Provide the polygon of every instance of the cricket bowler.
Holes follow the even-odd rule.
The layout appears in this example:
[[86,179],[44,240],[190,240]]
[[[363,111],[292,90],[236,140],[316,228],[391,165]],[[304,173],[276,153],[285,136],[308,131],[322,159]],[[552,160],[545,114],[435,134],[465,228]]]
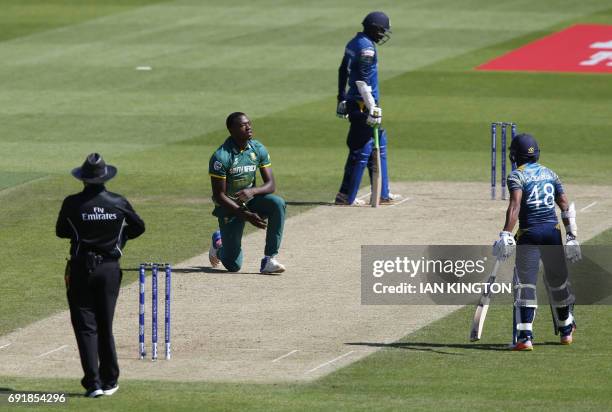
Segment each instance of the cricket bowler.
[[[540,259],[543,263],[545,272],[545,281],[549,289],[550,302],[553,309],[553,318],[560,337],[560,344],[571,345],[576,325],[573,313],[574,296],[570,288],[566,261],[575,262],[581,259],[581,252],[577,237],[576,213],[574,204],[569,202],[560,179],[555,172],[538,163],[540,153],[537,141],[531,134],[519,134],[512,140],[509,157],[511,161],[517,165],[517,169],[511,172],[507,179],[510,198],[504,226],[499,239],[493,244],[493,253],[500,260],[506,260],[516,251],[514,275],[514,326],[516,337],[511,349],[518,351],[528,351],[533,349],[533,324],[537,307],[536,285]],[[566,234],[566,245],[564,249],[558,220],[555,211],[555,204],[559,206]],[[512,233],[518,220],[519,228],[514,238]]]
[[[261,261],[260,274],[283,273],[286,269],[276,258],[280,247],[284,225],[286,205],[282,198],[272,194],[276,190],[275,180],[272,172],[270,157],[264,145],[253,138],[252,122],[243,112],[233,112],[226,118],[226,126],[231,135],[213,154],[209,163],[209,174],[211,178],[212,196],[215,206],[213,215],[218,218],[219,230],[212,234],[212,244],[209,250],[209,258],[212,268],[221,264],[230,272],[240,271],[243,257],[241,243],[245,222],[249,222],[257,228],[266,229],[264,257]],[[259,169],[263,182],[260,186],[256,186],[256,173]]]

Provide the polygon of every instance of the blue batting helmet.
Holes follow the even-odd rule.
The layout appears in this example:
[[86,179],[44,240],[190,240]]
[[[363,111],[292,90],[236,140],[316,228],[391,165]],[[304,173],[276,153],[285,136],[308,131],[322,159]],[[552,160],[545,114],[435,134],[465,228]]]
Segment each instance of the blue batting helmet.
[[374,37],[372,40],[379,44],[383,44],[389,40],[391,32],[390,21],[388,16],[383,12],[379,11],[375,11],[368,14],[364,19],[362,23],[365,32],[366,32]]
[[532,162],[536,162],[539,158],[540,151],[536,139],[531,135],[526,133],[522,133],[513,138],[510,147],[510,161],[520,164]]

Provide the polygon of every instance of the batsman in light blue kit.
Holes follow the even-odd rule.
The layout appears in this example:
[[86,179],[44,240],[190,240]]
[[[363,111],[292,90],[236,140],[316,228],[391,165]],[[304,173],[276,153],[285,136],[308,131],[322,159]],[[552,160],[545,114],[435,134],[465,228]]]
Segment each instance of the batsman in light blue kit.
[[[336,196],[335,203],[341,205],[359,205],[366,203],[356,198],[363,174],[366,166],[372,176],[373,127],[381,125],[382,111],[379,106],[378,67],[378,57],[376,45],[383,44],[389,39],[391,34],[389,17],[383,12],[377,11],[368,14],[362,22],[363,31],[357,33],[353,39],[347,43],[338,74],[338,97],[337,116],[343,118],[349,118],[350,124],[347,140],[349,152],[340,189]],[[379,136],[382,184],[381,193],[381,203],[391,203],[402,196],[390,194],[387,166],[387,138],[385,129],[380,129]],[[368,96],[362,96],[356,84],[358,80],[366,83]],[[367,100],[376,102],[374,107],[366,107]]]
[[[571,345],[576,325],[573,313],[574,296],[571,290],[566,259],[573,263],[581,259],[580,245],[576,239],[577,234],[576,215],[574,203],[569,202],[560,179],[555,172],[538,163],[540,153],[537,141],[530,134],[519,134],[512,141],[510,148],[510,160],[519,166],[507,177],[507,184],[510,194],[510,199],[504,227],[493,247],[495,255],[501,260],[506,260],[516,251],[514,278],[514,324],[515,334],[512,349],[520,351],[533,349],[533,327],[537,306],[536,285],[540,259],[544,266],[544,279],[548,292],[556,331],[560,336],[560,344]],[[559,206],[566,233],[566,244],[564,249],[560,227],[555,210],[555,205]],[[518,220],[519,228],[515,237],[512,232]]]

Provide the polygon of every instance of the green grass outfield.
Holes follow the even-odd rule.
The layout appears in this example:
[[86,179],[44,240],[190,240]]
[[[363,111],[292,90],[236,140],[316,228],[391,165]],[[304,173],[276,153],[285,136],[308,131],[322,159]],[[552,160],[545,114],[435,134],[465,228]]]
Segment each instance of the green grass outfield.
[[[177,262],[205,251],[216,223],[210,214],[207,165],[210,154],[225,139],[224,118],[230,111],[243,110],[253,117],[256,134],[270,149],[280,194],[290,201],[330,201],[337,190],[346,153],[344,144],[347,124],[334,117],[337,68],[345,42],[358,30],[361,19],[373,6],[371,2],[280,1],[232,2],[118,0],[108,1],[0,1],[0,182],[1,334],[66,308],[61,275],[68,242],[54,238],[54,223],[63,197],[81,187],[68,173],[91,151],[100,151],[120,172],[108,188],[126,195],[148,224],[147,236],[128,245],[124,267],[154,258]],[[516,121],[520,130],[532,131],[541,142],[542,162],[554,168],[567,183],[609,184],[612,160],[610,75],[475,72],[475,65],[576,22],[612,24],[612,11],[606,1],[436,1],[379,2],[374,6],[390,13],[394,32],[391,42],[381,47],[382,101],[388,133],[392,180],[487,181],[489,172],[488,122],[501,118]],[[580,336],[589,337],[570,348],[544,345],[529,355],[529,371],[520,368],[524,355],[496,351],[506,339],[508,314],[501,308],[492,311],[488,325],[492,332],[480,347],[464,346],[465,334],[453,322],[468,325],[469,307],[405,339],[410,343],[387,349],[310,385],[163,384],[152,382],[123,382],[120,396],[100,401],[117,409],[289,409],[320,410],[359,409],[507,409],[530,406],[539,409],[612,409],[612,395],[601,386],[610,379],[610,326],[606,308],[586,308],[580,312]],[[81,391],[77,381],[29,380],[0,377],[0,389]],[[70,399],[75,410],[89,405],[86,400]],[[612,243],[610,231],[597,241]],[[563,353],[571,354],[566,363],[557,365]],[[295,206],[288,209],[293,216],[305,208]],[[151,71],[134,70],[141,65],[153,66]],[[530,387],[528,396],[517,390]],[[135,280],[130,271],[124,282]]]
[[83,398],[75,380],[3,378],[1,386],[16,391],[64,392],[70,394],[65,410],[92,410],[143,411],[148,410],[265,411],[276,410],[297,411],[391,411],[395,410],[436,411],[490,411],[513,410],[604,411],[612,408],[612,398],[609,387],[612,371],[609,361],[611,355],[612,323],[607,306],[578,308],[579,328],[574,345],[568,347],[559,345],[557,337],[553,335],[549,314],[544,309],[536,321],[535,351],[528,353],[511,352],[505,348],[511,334],[511,306],[492,306],[487,317],[486,331],[481,341],[474,345],[466,341],[474,308],[465,308],[395,343],[386,345],[376,342],[361,343],[383,347],[379,352],[310,384],[283,384],[267,385],[194,382],[177,383],[156,381],[123,381],[116,396],[95,400]]

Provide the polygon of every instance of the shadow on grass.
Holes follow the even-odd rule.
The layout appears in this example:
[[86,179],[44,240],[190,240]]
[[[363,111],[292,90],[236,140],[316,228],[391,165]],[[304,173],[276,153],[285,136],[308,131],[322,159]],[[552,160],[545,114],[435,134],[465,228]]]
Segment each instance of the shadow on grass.
[[[358,346],[362,346],[395,349],[401,349],[436,353],[450,355],[464,355],[458,351],[448,351],[443,349],[479,350],[490,351],[509,351],[509,345],[504,343],[492,343],[488,344],[482,343],[467,343],[463,344],[455,343],[439,343],[417,342],[400,342],[388,343],[366,342],[349,342],[345,345]],[[541,343],[534,343],[534,346],[559,346],[560,342],[543,342]]]

